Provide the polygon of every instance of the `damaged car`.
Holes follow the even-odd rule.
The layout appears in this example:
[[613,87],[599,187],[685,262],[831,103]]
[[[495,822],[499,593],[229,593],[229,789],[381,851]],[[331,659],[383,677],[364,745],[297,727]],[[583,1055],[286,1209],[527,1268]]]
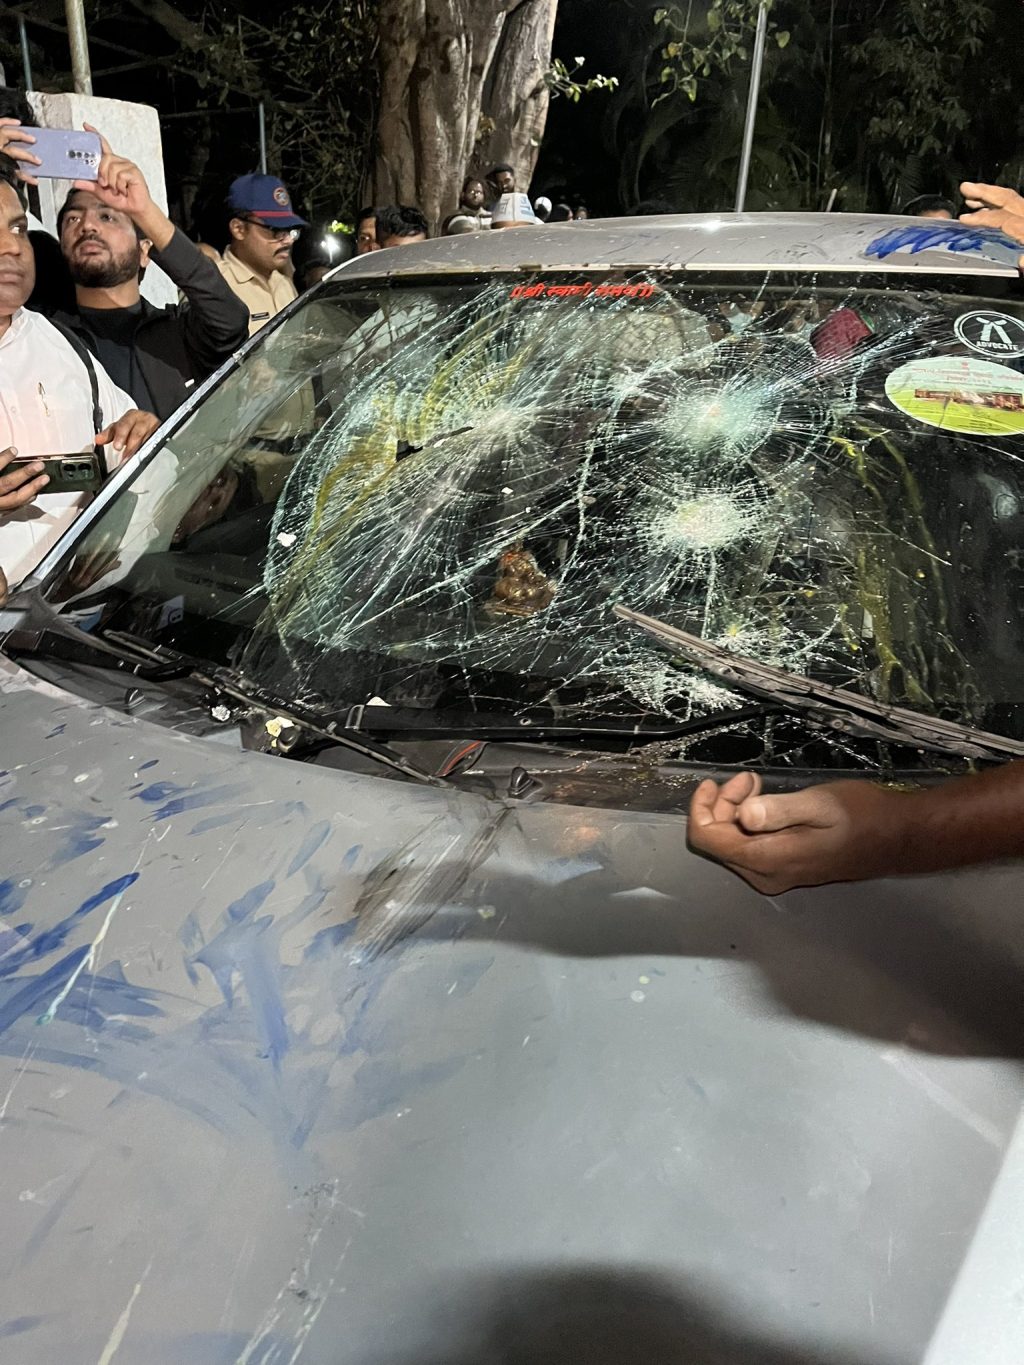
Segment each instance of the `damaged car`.
[[0,1353],[21,1365],[84,1359],[127,1365],[473,1365],[565,1361],[774,1365],[1010,1365],[1024,1336],[1016,1236],[1024,1193],[1022,868],[1013,865],[765,897],[686,847],[685,809],[698,781],[750,768],[774,791],[843,776],[913,787],[1024,756],[1024,305],[1012,242],[961,224],[850,215],[728,215],[603,221],[440,240],[350,261],[262,331],[117,475],[0,613],[0,1123],[6,1208],[0,1245]]

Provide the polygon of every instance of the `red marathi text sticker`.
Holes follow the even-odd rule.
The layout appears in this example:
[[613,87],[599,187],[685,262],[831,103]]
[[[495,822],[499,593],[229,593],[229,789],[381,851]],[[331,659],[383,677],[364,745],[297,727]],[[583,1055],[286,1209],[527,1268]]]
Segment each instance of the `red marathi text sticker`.
[[533,284],[515,286],[510,295],[510,299],[573,298],[580,299],[590,297],[624,299],[647,299],[654,295],[656,286],[646,283],[609,283],[598,284],[589,281],[578,284],[558,284],[541,282]]

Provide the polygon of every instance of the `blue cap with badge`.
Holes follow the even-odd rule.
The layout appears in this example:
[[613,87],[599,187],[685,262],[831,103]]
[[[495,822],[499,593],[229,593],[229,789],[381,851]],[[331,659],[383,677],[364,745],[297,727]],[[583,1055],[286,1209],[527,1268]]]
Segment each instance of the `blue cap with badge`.
[[255,218],[269,227],[286,228],[306,227],[309,223],[294,212],[288,190],[281,180],[268,174],[252,173],[240,177],[232,182],[227,196],[228,208],[234,212]]

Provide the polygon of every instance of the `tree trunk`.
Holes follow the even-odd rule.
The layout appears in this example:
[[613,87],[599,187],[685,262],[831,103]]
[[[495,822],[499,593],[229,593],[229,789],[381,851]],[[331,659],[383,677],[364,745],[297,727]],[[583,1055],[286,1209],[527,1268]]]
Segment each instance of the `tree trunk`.
[[506,161],[515,167],[520,189],[528,189],[536,163],[546,123],[550,93],[545,77],[551,65],[557,0],[540,0],[534,3],[521,4],[510,13],[503,27],[498,48],[485,86],[482,113],[491,131],[482,149],[489,165]]
[[551,60],[551,41],[558,0],[381,0],[379,17],[381,100],[376,139],[373,195],[376,203],[398,202],[420,206],[435,231],[443,218],[455,208],[462,181],[473,163],[486,95],[488,117],[494,124],[487,155],[514,163],[524,189],[533,169],[547,111],[547,90],[542,77]]

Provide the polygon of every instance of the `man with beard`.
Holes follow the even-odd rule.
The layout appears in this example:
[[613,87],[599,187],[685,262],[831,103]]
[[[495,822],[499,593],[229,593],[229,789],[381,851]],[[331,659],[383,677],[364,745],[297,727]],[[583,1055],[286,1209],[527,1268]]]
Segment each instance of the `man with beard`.
[[280,180],[267,174],[250,174],[237,178],[230,187],[227,201],[229,242],[220,269],[229,286],[248,308],[250,336],[297,297],[296,287],[285,272],[290,262],[292,247],[300,229],[309,224],[294,212],[288,190]]
[[[75,332],[99,359],[116,384],[132,396],[137,406],[165,419],[244,342],[247,334],[247,315],[223,279],[216,265],[207,259],[154,202],[139,167],[113,153],[103,138],[98,181],[76,181],[58,216],[59,242],[75,287],[76,306],[72,312],[54,312],[53,320]],[[141,298],[139,281],[150,259],[159,265],[183,294],[185,302],[160,309]]]
[[81,452],[98,447],[108,470],[135,453],[158,424],[154,415],[134,409],[128,395],[121,391],[82,345],[24,306],[35,281],[35,261],[28,233],[28,221],[10,173],[0,168],[0,564],[12,584],[27,576],[89,500],[89,493],[50,492],[41,457]]
[[517,193],[516,173],[513,167],[507,163],[499,163],[487,173],[486,181],[490,194],[490,201],[491,205],[495,204],[504,196]]

